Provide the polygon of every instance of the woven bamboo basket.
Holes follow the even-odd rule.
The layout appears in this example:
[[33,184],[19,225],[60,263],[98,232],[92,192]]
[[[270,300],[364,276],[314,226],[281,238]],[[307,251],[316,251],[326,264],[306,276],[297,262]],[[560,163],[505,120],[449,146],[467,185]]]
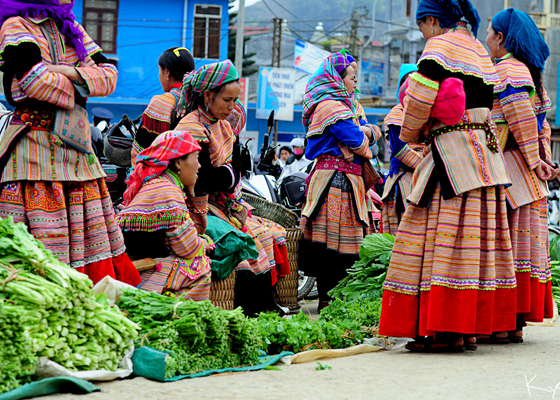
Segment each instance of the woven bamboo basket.
[[277,223],[285,228],[287,232],[286,238],[287,240],[287,250],[291,273],[287,277],[280,279],[275,287],[277,302],[291,310],[298,310],[300,307],[297,300],[298,286],[298,256],[299,244],[302,237],[302,233],[298,226],[298,215],[281,205],[269,202],[261,198],[245,193],[243,193],[243,199],[256,209],[251,211],[254,215],[265,218]]
[[236,271],[234,270],[227,278],[221,280],[212,278],[210,292],[210,300],[214,306],[219,307],[225,310],[234,310],[234,292],[236,280]]
[[296,228],[298,227],[298,215],[280,204],[272,203],[259,197],[248,194],[244,192],[242,198],[248,203],[256,209],[251,211],[253,215],[268,219],[277,223],[287,229]]
[[291,273],[283,279],[280,279],[275,287],[277,296],[278,303],[292,310],[297,310],[300,308],[297,297],[298,293],[298,256],[299,244],[303,234],[299,228],[292,228],[290,229],[286,229],[287,233],[286,237],[287,241],[287,250]]

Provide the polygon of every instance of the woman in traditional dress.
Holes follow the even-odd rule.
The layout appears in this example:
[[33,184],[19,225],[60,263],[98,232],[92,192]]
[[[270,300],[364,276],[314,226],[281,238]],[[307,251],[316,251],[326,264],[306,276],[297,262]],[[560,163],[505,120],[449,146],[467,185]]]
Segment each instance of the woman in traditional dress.
[[159,80],[164,93],[153,97],[143,114],[141,124],[133,144],[131,159],[133,167],[136,161],[136,157],[141,151],[150,146],[154,139],[160,134],[174,129],[178,122],[175,111],[180,95],[180,90],[184,75],[194,70],[195,66],[194,60],[189,50],[185,48],[173,47],[163,52],[158,60]]
[[[400,135],[403,113],[403,107],[400,101],[397,105],[391,109],[384,122],[386,133],[386,137],[389,142],[391,150],[391,158],[389,175],[385,183],[383,196],[382,221],[382,232],[396,235],[401,218],[407,206],[407,198],[410,193],[412,188],[413,172],[422,159],[425,146],[424,144],[408,144],[401,141],[399,137]],[[400,70],[399,83],[396,96],[398,100],[400,90],[410,73],[418,70],[415,64],[403,64]]]
[[261,311],[278,309],[272,294],[273,274],[277,263],[273,249],[280,239],[282,229],[272,223],[250,216],[247,205],[242,201],[240,190],[240,156],[238,132],[245,122],[243,118],[235,123],[238,127],[235,131],[228,119],[238,106],[239,86],[239,75],[230,60],[207,65],[186,76],[184,80],[179,113],[184,116],[177,125],[176,130],[189,132],[202,147],[199,159],[202,166],[195,189],[197,195],[208,194],[210,213],[230,223],[233,227],[246,233],[254,239],[259,255],[258,260],[246,260],[238,264],[235,302],[242,307],[247,314],[253,314]]
[[514,263],[517,281],[517,308],[518,318],[515,332],[494,332],[491,338],[479,338],[480,342],[522,342],[522,329],[526,321],[540,322],[553,316],[549,251],[547,196],[549,192],[546,181],[557,176],[551,159],[550,128],[545,117],[551,106],[551,102],[542,84],[542,73],[549,54],[549,49],[533,19],[524,12],[510,8],[497,14],[489,24],[486,43],[495,62],[500,83],[495,86],[492,119],[497,124],[499,142],[503,150],[512,185],[506,191],[510,232],[512,240]]
[[31,233],[62,261],[88,275],[94,283],[108,275],[135,286],[140,283],[140,276],[125,253],[123,236],[116,222],[112,204],[104,179],[104,171],[93,152],[85,103],[88,96],[107,96],[115,90],[118,72],[103,55],[101,50],[75,20],[72,12],[73,0],[40,0],[32,2],[13,0],[4,0],[0,11],[0,67],[4,73],[5,92],[8,102],[16,108],[11,123],[4,133],[0,142],[0,218],[13,217],[15,221],[27,224]]
[[206,228],[207,196],[195,196],[194,189],[199,168],[198,156],[201,146],[186,132],[169,131],[157,137],[151,146],[141,152],[137,158],[137,162],[127,181],[128,188],[124,195],[124,209],[118,214],[117,218],[122,229],[129,254],[136,259],[153,258],[159,263],[158,267],[141,273],[142,281],[140,288],[160,293],[173,292],[196,301],[209,299],[211,279],[210,261],[206,254],[212,243],[203,237]]
[[[327,293],[346,275],[346,271],[358,258],[359,250],[368,226],[368,212],[366,193],[377,178],[370,161],[372,155],[369,146],[380,138],[381,133],[378,127],[367,124],[355,114],[352,97],[355,87],[355,72],[344,55],[336,53],[328,57],[308,83],[304,100],[303,124],[307,132],[308,145],[306,149],[306,158],[317,161],[308,181],[307,195],[300,224],[304,237],[299,249],[299,264],[307,276],[317,276],[320,310],[331,300]],[[368,179],[369,187],[366,187],[363,176]]]
[[[429,151],[416,169],[414,187],[408,198],[409,204],[400,223],[384,288],[380,326],[380,335],[417,338],[406,346],[409,350],[426,352],[476,350],[476,335],[514,329],[516,316],[510,304],[515,303],[516,285],[511,244],[508,226],[504,185],[510,184],[502,152],[498,147],[490,117],[494,88],[499,82],[488,53],[475,37],[481,20],[469,0],[420,0],[416,15],[418,26],[428,42],[418,63],[419,71],[410,75],[403,104],[404,112],[400,137],[404,142],[427,143]],[[449,126],[435,118],[429,118],[443,81],[451,77],[463,81],[466,96],[465,111],[455,126]],[[472,31],[461,19],[467,19]]]

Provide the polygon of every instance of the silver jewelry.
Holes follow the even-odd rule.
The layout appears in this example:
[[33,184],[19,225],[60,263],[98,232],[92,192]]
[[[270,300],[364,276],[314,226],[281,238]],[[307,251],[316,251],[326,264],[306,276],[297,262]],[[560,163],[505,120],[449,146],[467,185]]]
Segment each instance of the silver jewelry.
[[500,45],[498,43],[497,49],[500,50]]
[[206,112],[210,111],[209,110],[209,105],[207,102],[206,107]]
[[178,169],[177,175],[180,176],[181,171],[179,170]]
[[169,80],[169,77],[167,77],[167,80]]
[[434,34],[434,32],[435,26],[432,26],[432,34]]

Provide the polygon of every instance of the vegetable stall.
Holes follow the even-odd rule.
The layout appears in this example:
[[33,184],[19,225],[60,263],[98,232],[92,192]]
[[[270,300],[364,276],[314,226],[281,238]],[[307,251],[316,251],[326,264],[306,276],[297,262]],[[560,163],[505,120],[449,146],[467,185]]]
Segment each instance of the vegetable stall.
[[45,376],[41,369],[45,359],[68,371],[115,371],[123,369],[129,357],[134,365],[134,374],[163,381],[203,375],[216,371],[261,369],[277,361],[283,356],[315,349],[343,349],[362,343],[364,339],[376,336],[381,304],[381,287],[394,239],[388,235],[374,235],[365,239],[359,260],[350,271],[350,276],[333,289],[332,296],[337,299],[324,309],[317,320],[312,320],[302,312],[286,319],[272,313],[262,314],[256,318],[246,317],[241,309],[225,310],[214,306],[208,301],[196,302],[171,295],[162,295],[129,287],[122,291],[116,304],[112,305],[104,294],[95,294],[89,278],[62,263],[27,231],[27,227],[8,218],[0,220],[0,337],[0,395],[41,379]]

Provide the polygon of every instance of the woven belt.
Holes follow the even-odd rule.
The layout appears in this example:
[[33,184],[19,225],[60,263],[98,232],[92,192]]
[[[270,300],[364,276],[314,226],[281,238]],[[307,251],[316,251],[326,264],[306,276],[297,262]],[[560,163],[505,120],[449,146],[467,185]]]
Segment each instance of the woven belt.
[[319,158],[316,164],[315,169],[320,170],[335,170],[359,176],[362,175],[362,166],[351,162],[346,161],[340,158],[331,156],[324,156]]
[[434,131],[430,131],[425,140],[426,145],[430,145],[436,137],[443,135],[443,134],[455,131],[476,130],[484,130],[486,133],[487,145],[490,150],[495,153],[499,153],[498,145],[496,137],[496,130],[494,125],[487,121],[484,123],[479,123],[459,124],[451,126],[446,126],[442,128],[438,129]]

